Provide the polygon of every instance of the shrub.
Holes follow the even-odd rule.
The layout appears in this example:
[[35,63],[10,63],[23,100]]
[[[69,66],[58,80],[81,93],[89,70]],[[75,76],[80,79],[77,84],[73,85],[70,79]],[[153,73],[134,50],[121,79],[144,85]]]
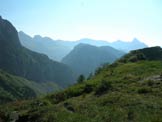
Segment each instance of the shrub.
[[84,75],[80,75],[77,80],[78,83],[82,83],[85,79]]
[[138,89],[138,93],[140,94],[144,94],[149,93],[152,91],[151,88],[145,87]]
[[84,89],[85,84],[84,86],[84,84],[79,84],[78,86],[78,84],[74,86],[69,88],[70,89],[65,90],[67,98],[75,97],[79,96],[83,93]]
[[84,88],[84,92],[83,90],[84,93],[89,93],[93,91],[93,86],[90,84],[86,84]]
[[95,75],[99,74],[102,70],[101,66],[100,68],[99,66],[95,71]]
[[65,100],[66,98],[67,100],[67,94],[64,92],[58,92],[60,93],[56,93],[52,95],[50,99],[52,99],[52,101],[55,105],[56,104]]
[[128,115],[127,119],[131,121],[132,120],[134,119],[134,112],[133,111],[129,111],[128,114]]
[[73,108],[72,104],[71,104],[67,102],[66,103],[65,101],[64,106],[68,111],[75,112],[74,108]]
[[154,85],[154,81],[150,80],[147,82],[148,86],[153,86]]
[[87,80],[89,80],[93,77],[93,73],[90,73],[88,77],[87,76]]
[[113,88],[112,87],[112,86],[110,82],[104,80],[102,81],[101,82],[96,89],[95,92],[96,95],[101,95],[105,93],[107,91]]
[[137,62],[138,60],[137,56],[131,56],[128,60],[128,62]]

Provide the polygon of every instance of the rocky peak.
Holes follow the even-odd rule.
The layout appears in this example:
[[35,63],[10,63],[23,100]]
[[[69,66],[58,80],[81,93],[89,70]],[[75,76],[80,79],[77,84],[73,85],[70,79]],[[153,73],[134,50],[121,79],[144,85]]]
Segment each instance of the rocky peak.
[[0,45],[5,46],[5,47],[9,45],[7,44],[9,44],[15,47],[16,48],[20,48],[21,46],[21,44],[20,44],[17,31],[13,25],[8,21],[4,19],[0,16]]

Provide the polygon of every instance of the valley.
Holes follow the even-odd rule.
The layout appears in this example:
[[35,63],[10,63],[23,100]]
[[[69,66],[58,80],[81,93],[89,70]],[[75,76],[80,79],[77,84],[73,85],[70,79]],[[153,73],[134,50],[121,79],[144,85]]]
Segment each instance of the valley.
[[[83,0],[71,1],[47,1],[37,0],[30,2],[32,0],[15,2],[16,1],[1,1],[0,8],[0,122],[162,122],[162,51],[160,38],[161,26],[158,12],[161,8],[156,6],[155,1],[151,1],[151,6],[147,5],[150,1],[145,2],[133,1],[97,1],[87,1]],[[158,8],[152,10],[153,6]]]

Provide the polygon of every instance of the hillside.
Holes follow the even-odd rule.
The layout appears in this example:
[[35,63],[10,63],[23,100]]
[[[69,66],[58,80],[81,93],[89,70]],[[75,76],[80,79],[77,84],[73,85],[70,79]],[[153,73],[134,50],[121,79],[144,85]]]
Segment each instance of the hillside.
[[74,48],[68,55],[63,58],[62,63],[63,63],[67,65],[73,69],[77,75],[84,74],[82,75],[88,76],[90,73],[94,73],[95,69],[99,67],[106,63],[111,63],[121,57],[121,56],[125,54],[121,51],[120,51],[108,46],[104,46],[98,47],[86,44],[78,44],[78,45],[74,47]]
[[[109,122],[109,121],[114,122],[162,122],[162,109],[161,111],[162,105],[162,79],[161,75],[162,71],[162,63],[161,59],[153,60],[159,55],[153,56],[151,54],[147,57],[155,57],[148,60],[139,59],[138,61],[121,62],[120,60],[110,65],[105,66],[97,72],[95,76],[88,80],[82,83],[72,86],[64,91],[49,95],[43,98],[29,101],[17,102],[0,107],[0,117],[2,121],[14,120],[18,122],[22,121],[25,122],[45,121],[52,122],[54,121],[59,122]],[[151,50],[156,51],[162,48],[153,47],[140,50],[140,52],[148,52]],[[130,54],[126,55],[128,59]],[[16,117],[11,116],[14,114]]]
[[27,99],[35,97],[40,93],[35,89],[35,90],[33,89],[28,85],[25,84],[29,84],[33,85],[34,83],[31,82],[22,78],[11,75],[1,70],[0,71],[0,103],[5,103],[10,101],[14,101],[20,99]]
[[158,60],[162,61],[162,48],[158,46],[154,47],[153,47],[141,49],[132,51],[128,54],[124,56],[124,57],[120,59],[120,62],[126,62],[124,63],[129,62],[136,62],[142,60],[150,60],[150,61],[154,60]]
[[55,91],[60,90],[59,86],[52,82],[44,83],[39,83],[32,81],[30,81],[21,77],[15,76],[8,73],[4,71],[0,70],[0,104],[18,100],[29,99],[37,97],[41,95],[43,95],[52,91]]
[[53,82],[57,84],[61,87],[65,87],[75,82],[74,77],[72,70],[67,66],[63,64],[51,60],[45,55],[34,52],[21,46],[18,36],[18,34],[16,30],[10,22],[1,18],[0,19],[0,68],[11,74],[12,74],[26,78],[29,80],[32,80],[38,82]]

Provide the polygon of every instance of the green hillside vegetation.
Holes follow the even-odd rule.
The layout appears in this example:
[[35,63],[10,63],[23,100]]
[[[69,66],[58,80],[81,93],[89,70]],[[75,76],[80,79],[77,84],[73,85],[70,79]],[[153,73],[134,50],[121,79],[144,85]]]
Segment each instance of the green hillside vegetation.
[[[147,55],[150,50],[147,48],[142,50],[136,51],[134,52],[139,52],[132,54],[132,52],[124,57],[118,61],[110,65],[105,65],[104,67],[97,70],[95,76],[88,80],[77,84],[57,93],[49,95],[45,97],[28,101],[23,101],[5,105],[0,107],[0,115],[1,121],[12,121],[14,120],[18,122],[70,122],[162,122],[162,82],[162,63],[161,59],[155,57],[160,57],[161,53],[158,55],[153,55],[151,56]],[[150,49],[155,51],[162,49],[158,47],[150,48]],[[146,59],[137,56],[140,52]],[[132,56],[136,56],[136,60],[130,60]],[[146,60],[149,56],[149,60]]]
[[141,49],[132,51],[128,54],[124,56],[124,57],[120,59],[120,62],[126,62],[124,63],[129,62],[136,62],[140,60],[162,60],[162,48],[158,46],[154,47],[153,47]]
[[16,76],[10,74],[4,71],[0,70],[0,103],[4,103],[18,100],[34,98],[38,96],[42,95],[51,91],[58,90],[59,90],[59,87],[55,84],[53,82],[49,83],[39,83],[39,84],[35,82],[27,80],[23,78]]

